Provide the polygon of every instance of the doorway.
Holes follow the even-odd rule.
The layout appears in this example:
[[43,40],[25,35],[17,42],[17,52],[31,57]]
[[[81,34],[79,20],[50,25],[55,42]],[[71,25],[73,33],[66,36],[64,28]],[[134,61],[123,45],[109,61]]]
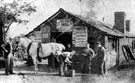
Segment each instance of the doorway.
[[[68,43],[72,45],[72,32],[52,32],[51,35],[52,42],[62,43],[66,48]],[[53,62],[55,63],[53,63],[55,68],[58,68],[59,66],[58,61],[57,63],[56,57]],[[48,64],[52,64],[52,57],[50,57],[50,60],[47,60],[51,62],[49,63],[48,61]],[[55,40],[55,41],[54,42],[54,40]]]
[[66,48],[68,43],[72,45],[72,32],[52,32],[51,34],[51,38],[56,39],[57,44],[58,43],[62,43]]

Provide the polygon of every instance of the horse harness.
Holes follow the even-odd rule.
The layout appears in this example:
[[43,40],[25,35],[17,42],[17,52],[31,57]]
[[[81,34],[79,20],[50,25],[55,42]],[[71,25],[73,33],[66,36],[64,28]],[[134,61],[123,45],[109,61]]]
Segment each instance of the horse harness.
[[41,42],[38,42],[37,51],[37,58],[39,62],[41,62],[41,58],[40,58],[39,54],[41,51],[41,54],[43,54],[42,51],[42,47]]
[[[39,55],[40,49],[42,50],[42,47],[41,43],[38,42],[37,47],[37,58],[40,63],[41,61],[41,59]],[[29,51],[33,42],[34,41],[30,42],[27,48],[27,52],[28,56],[30,55]]]
[[27,48],[27,53],[29,57],[29,51],[33,42],[34,41],[30,42]]

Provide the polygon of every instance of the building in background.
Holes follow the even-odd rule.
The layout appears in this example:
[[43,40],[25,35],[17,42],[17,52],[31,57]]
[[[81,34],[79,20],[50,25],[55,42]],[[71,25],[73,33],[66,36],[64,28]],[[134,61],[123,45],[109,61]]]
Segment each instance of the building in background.
[[[130,28],[130,21],[127,21],[127,25],[126,24],[125,15],[125,13],[121,12],[116,12],[115,15],[115,23],[114,27],[103,23],[99,21],[91,19],[88,19],[68,12],[61,8],[60,10],[53,15],[38,26],[33,30],[27,34],[25,35],[28,37],[33,37],[35,42],[40,42],[44,43],[53,42],[63,43],[66,47],[68,43],[70,43],[75,51],[79,54],[79,57],[75,57],[73,60],[73,64],[74,68],[78,71],[81,71],[81,66],[84,60],[83,56],[82,55],[86,43],[90,43],[91,48],[96,51],[95,46],[97,41],[100,41],[103,46],[107,49],[107,56],[106,63],[107,69],[120,64],[126,59],[123,58],[122,50],[121,46],[125,44],[127,45],[128,44],[133,49],[135,46],[134,47],[135,36],[129,34],[126,30],[130,31],[129,30],[131,29],[125,29],[127,28],[125,27]],[[98,64],[98,62],[97,60],[93,60],[93,64]],[[93,68],[97,66],[95,65],[93,65]]]

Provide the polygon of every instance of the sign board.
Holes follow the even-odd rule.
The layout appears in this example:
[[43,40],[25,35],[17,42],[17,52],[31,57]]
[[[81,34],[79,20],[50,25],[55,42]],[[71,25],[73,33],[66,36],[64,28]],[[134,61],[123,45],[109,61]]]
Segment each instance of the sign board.
[[86,35],[88,34],[87,31],[87,27],[85,26],[74,26],[73,29],[73,33],[72,37],[73,43],[75,47],[85,47],[86,45],[88,36]]
[[42,43],[46,43],[50,42],[50,26],[46,25],[43,27],[42,28]]
[[42,32],[50,32],[50,26],[46,25],[47,26],[42,26],[41,28]]
[[42,39],[42,31],[35,31],[35,39]]
[[74,22],[70,21],[70,19],[61,19],[57,20],[57,21],[56,25],[57,23],[56,28],[61,32],[68,32],[73,30],[71,29],[73,25],[73,23]]

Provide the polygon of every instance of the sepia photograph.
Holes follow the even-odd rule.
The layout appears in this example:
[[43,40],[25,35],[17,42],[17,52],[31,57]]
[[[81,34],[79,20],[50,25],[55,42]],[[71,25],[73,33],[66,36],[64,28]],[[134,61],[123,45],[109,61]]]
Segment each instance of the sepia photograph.
[[0,0],[0,83],[135,83],[135,20],[135,0]]

